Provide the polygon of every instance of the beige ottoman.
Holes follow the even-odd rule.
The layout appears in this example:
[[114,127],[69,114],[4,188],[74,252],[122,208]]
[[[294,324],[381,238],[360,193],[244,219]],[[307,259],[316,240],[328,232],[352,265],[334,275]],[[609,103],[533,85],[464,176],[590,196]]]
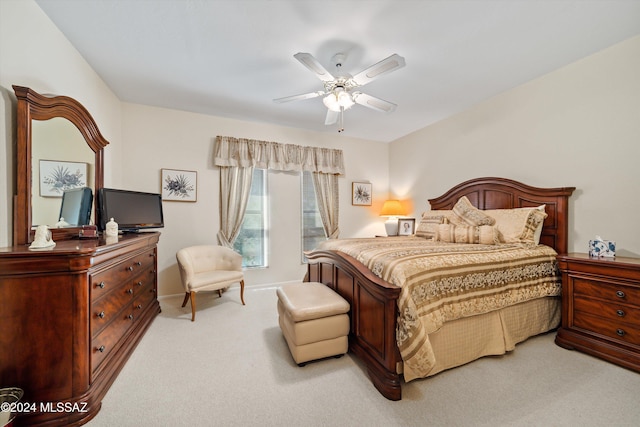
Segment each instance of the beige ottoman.
[[299,366],[303,366],[306,362],[332,356],[341,356],[347,352],[348,348],[349,318],[347,313],[350,307],[347,301],[327,286],[316,282],[307,282],[282,285],[277,289],[279,322],[282,331],[294,360]]

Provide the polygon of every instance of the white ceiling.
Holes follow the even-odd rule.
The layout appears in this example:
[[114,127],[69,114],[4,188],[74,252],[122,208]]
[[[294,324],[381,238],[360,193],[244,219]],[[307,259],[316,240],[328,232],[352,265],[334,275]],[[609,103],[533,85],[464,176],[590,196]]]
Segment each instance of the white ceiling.
[[322,82],[292,56],[298,52],[310,52],[331,72],[333,54],[347,53],[342,69],[352,75],[396,52],[405,58],[406,67],[380,77],[360,90],[399,105],[397,109],[388,115],[357,105],[346,112],[343,135],[388,142],[464,110],[493,96],[640,33],[640,0],[627,0],[243,0],[35,0],[46,13],[122,101],[333,133],[339,138],[336,125],[324,126],[326,109],[319,98],[280,104],[272,102],[276,98],[322,90]]

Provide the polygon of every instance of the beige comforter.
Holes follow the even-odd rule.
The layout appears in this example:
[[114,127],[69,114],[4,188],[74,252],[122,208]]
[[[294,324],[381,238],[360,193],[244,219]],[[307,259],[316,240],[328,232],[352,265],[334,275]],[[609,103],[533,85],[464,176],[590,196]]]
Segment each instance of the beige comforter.
[[404,373],[405,381],[426,376],[435,364],[435,358],[429,342],[428,334],[438,330],[445,322],[488,312],[541,297],[560,295],[561,283],[555,259],[556,253],[552,248],[542,245],[511,244],[491,245],[443,243],[414,237],[389,237],[383,238],[340,239],[323,242],[317,249],[341,251],[355,258],[384,280],[402,288],[398,303],[399,316],[396,334],[398,346],[404,362]]

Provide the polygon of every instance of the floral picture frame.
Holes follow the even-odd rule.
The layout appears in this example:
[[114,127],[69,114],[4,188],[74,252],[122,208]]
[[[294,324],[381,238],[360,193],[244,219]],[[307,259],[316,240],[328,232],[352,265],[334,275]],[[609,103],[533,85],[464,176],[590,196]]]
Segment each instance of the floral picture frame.
[[398,218],[398,235],[403,236],[401,235],[408,236],[415,234],[415,218]]
[[372,206],[372,184],[365,182],[352,182],[352,205],[357,206]]
[[54,160],[41,160],[39,162],[39,180],[40,196],[45,197],[62,197],[65,190],[87,187],[88,164],[81,162],[60,161]]
[[197,172],[195,171],[168,169],[163,168],[161,171],[161,193],[163,201],[197,202]]

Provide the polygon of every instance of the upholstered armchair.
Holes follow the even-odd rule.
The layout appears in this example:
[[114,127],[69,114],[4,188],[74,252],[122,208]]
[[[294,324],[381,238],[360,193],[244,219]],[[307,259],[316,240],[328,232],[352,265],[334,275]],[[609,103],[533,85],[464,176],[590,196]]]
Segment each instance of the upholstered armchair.
[[182,281],[185,291],[185,296],[182,307],[191,299],[192,319],[194,322],[196,309],[195,294],[200,291],[216,291],[221,296],[222,290],[235,283],[240,283],[240,298],[243,305],[245,305],[243,296],[244,290],[244,282],[242,268],[242,256],[231,249],[226,247],[213,245],[200,245],[180,249],[176,255]]

